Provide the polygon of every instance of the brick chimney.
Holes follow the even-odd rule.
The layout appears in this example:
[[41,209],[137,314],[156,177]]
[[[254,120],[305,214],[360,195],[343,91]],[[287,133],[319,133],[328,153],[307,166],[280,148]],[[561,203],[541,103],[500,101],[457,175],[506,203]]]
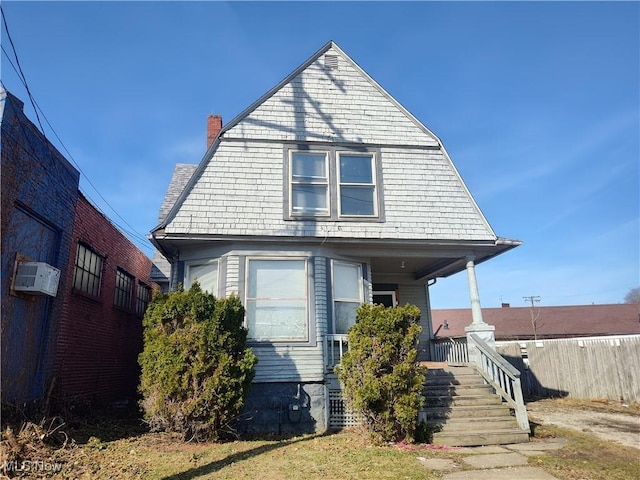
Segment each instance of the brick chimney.
[[219,132],[222,128],[222,117],[219,115],[208,115],[207,120],[207,148],[210,148],[212,144]]

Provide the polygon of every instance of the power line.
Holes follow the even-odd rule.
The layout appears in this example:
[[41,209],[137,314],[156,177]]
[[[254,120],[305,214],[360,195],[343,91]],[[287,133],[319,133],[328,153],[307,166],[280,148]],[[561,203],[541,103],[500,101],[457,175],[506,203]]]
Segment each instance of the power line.
[[[0,3],[0,11],[3,21],[3,25],[10,43],[15,61],[15,66],[10,57],[2,45],[2,50],[21,82],[25,88],[27,95],[34,110],[42,134],[46,137],[39,113],[39,111],[55,137],[74,165],[100,198],[122,222],[130,228],[129,231],[111,220],[110,221],[121,230],[143,244],[138,246],[149,249],[150,245],[148,239],[140,233],[122,217],[100,192],[89,178],[84,172],[53,127],[44,112],[35,99],[32,94],[25,76],[20,64],[16,49],[10,34],[5,14]],[[83,193],[104,216],[104,214],[86,192]]]

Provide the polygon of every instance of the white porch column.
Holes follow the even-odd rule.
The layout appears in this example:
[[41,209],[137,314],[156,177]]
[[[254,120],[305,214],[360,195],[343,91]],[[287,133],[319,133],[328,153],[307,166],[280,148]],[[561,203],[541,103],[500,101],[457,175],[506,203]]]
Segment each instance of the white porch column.
[[475,267],[474,258],[467,258],[467,262],[466,266],[468,278],[472,317],[472,323],[464,328],[467,335],[467,343],[469,355],[469,361],[480,366],[480,357],[475,343],[471,337],[471,334],[475,334],[488,344],[491,348],[495,349],[495,334],[494,336],[495,327],[484,322],[482,316],[479,293],[475,271]]

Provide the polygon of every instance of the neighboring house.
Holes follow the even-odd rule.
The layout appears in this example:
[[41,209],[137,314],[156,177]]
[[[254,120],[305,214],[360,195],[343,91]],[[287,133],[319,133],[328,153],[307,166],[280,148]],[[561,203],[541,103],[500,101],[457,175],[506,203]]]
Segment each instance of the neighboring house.
[[67,288],[64,292],[64,304],[56,350],[55,365],[56,382],[54,392],[57,401],[65,403],[84,402],[92,404],[100,404],[126,398],[135,399],[140,373],[138,356],[142,350],[142,318],[152,295],[151,260],[141,251],[80,193],[77,205],[70,261],[64,271]]
[[[511,307],[505,304],[502,308],[482,308],[484,320],[495,327],[495,337],[497,341],[542,339],[621,335],[640,335],[640,304],[623,304],[523,307]],[[432,327],[435,339],[448,338],[465,337],[465,326],[469,324],[471,317],[471,309],[434,309],[432,313]]]
[[[158,223],[164,220],[181,193],[197,167],[197,165],[189,164],[177,164],[175,168],[166,193],[160,208],[159,212]],[[156,249],[153,256],[152,279],[159,287],[162,292],[168,292],[170,288],[171,265],[160,252]],[[213,128],[214,124],[210,118],[208,126]],[[217,128],[218,132],[221,129]],[[208,142],[210,144],[212,140]]]
[[170,288],[198,280],[204,288],[220,297],[238,293],[245,307],[249,342],[259,359],[242,429],[253,431],[285,432],[322,431],[331,423],[333,399],[339,398],[340,390],[333,374],[337,345],[342,345],[360,303],[417,304],[422,312],[421,358],[428,359],[431,321],[428,284],[435,279],[467,270],[472,299],[477,296],[474,266],[516,246],[521,242],[497,237],[475,203],[439,139],[381,87],[334,43],[330,42],[222,129],[219,117],[209,117],[210,146],[186,184],[180,185],[177,171],[167,193],[180,195],[165,199],[160,224],[152,231],[152,241],[171,265]]
[[[19,404],[53,398],[62,401],[74,401],[80,398],[92,401],[109,401],[135,395],[138,378],[137,356],[142,348],[141,315],[150,297],[151,261],[90,204],[78,190],[79,173],[23,113],[23,103],[3,88],[0,92],[2,179],[2,339],[2,402]],[[57,286],[38,293],[21,291],[18,269],[25,262],[35,262],[47,272],[60,271]]]

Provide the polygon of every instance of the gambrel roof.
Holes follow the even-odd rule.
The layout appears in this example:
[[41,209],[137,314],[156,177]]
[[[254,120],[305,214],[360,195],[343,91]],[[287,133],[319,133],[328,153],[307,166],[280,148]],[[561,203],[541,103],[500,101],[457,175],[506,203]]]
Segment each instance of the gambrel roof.
[[[432,242],[438,245],[463,243],[492,247],[503,245],[498,250],[503,251],[521,243],[498,238],[473,199],[439,139],[386,91],[331,40],[279,83],[222,128],[183,190],[154,231],[155,238],[206,238],[211,239],[256,237],[265,238],[322,238],[329,242],[344,239],[369,241]],[[377,222],[351,220],[347,222],[320,219],[287,219],[283,212],[283,194],[288,187],[284,167],[284,147],[303,144],[320,149],[335,146],[346,148],[368,147],[380,153],[383,212]]]

